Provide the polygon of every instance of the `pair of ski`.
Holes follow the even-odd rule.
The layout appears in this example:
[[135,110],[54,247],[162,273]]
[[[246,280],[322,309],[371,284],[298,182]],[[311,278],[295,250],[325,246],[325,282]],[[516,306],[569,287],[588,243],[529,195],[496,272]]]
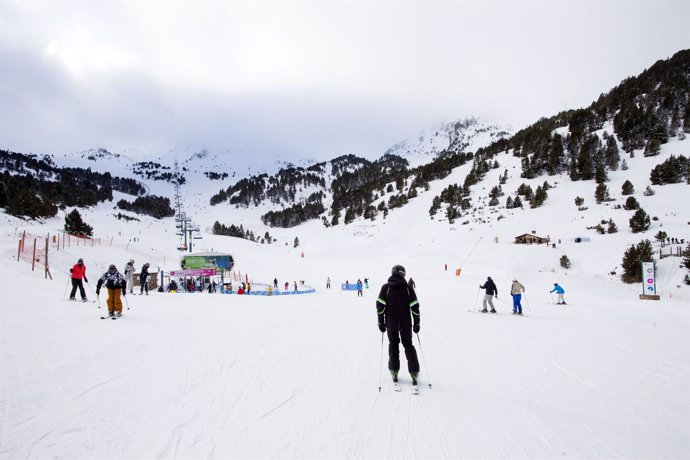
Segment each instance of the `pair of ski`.
[[[400,385],[400,382],[393,382],[395,392],[402,392],[402,389]],[[413,385],[412,388],[411,394],[415,395],[419,395],[419,390],[418,385]]]
[[123,315],[119,315],[121,316],[102,316],[99,318],[103,320],[107,319],[116,320],[125,316]]

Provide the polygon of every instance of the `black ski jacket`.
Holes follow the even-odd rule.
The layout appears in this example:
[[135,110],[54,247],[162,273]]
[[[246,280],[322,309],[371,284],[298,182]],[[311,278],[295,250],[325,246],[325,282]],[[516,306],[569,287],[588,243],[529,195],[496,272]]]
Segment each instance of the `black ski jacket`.
[[485,284],[480,286],[481,289],[485,289],[486,291],[486,295],[497,295],[498,293],[497,287],[491,278],[488,278],[488,279]]
[[382,287],[376,302],[378,321],[379,324],[385,324],[386,328],[394,331],[411,329],[413,324],[418,325],[420,321],[419,303],[414,289],[410,287],[402,276],[398,275],[392,275]]

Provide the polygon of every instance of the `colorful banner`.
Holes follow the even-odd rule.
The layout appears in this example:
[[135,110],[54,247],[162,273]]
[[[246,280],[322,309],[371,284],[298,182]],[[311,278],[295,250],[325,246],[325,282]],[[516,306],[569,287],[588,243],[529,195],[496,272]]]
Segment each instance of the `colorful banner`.
[[170,276],[174,277],[179,276],[185,277],[186,276],[212,276],[216,275],[216,269],[189,269],[187,270],[175,270],[170,272]]
[[655,279],[655,275],[654,262],[642,262],[643,282],[643,293],[646,295],[656,295]]

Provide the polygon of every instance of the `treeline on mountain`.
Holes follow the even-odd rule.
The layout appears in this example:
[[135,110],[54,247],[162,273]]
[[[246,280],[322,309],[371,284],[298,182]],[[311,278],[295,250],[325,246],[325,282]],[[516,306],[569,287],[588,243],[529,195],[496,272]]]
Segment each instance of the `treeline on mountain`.
[[129,202],[123,199],[117,202],[117,207],[120,209],[137,213],[151,216],[157,219],[174,216],[174,211],[171,207],[169,198],[152,195],[137,197],[133,202]]
[[271,176],[264,174],[243,179],[212,196],[210,200],[210,205],[216,205],[226,201],[232,204],[243,206],[257,205],[267,199],[276,204],[283,202],[289,203],[294,201],[298,191],[313,186],[325,189],[326,185],[324,177],[319,174],[320,169],[312,167],[306,169],[299,167],[289,167],[280,169],[275,175]]
[[277,211],[270,211],[260,217],[264,224],[273,227],[289,228],[294,227],[309,220],[317,218],[326,210],[322,202],[322,196],[304,204],[298,203],[290,207]]
[[245,239],[256,242],[260,241],[262,245],[263,243],[272,244],[273,239],[267,231],[264,236],[260,238],[256,236],[252,231],[243,229],[243,225],[236,226],[232,223],[229,227],[217,221],[212,225],[212,233],[216,235],[222,235]]
[[[682,50],[667,60],[660,60],[636,77],[629,78],[606,94],[602,95],[587,108],[565,111],[549,118],[543,118],[509,138],[495,142],[485,149],[485,154],[493,154],[513,149],[513,154],[522,158],[522,177],[533,178],[545,173],[552,175],[568,171],[572,180],[593,180],[596,169],[617,170],[620,159],[616,139],[620,142],[624,151],[629,153],[642,148],[646,156],[658,154],[661,145],[667,142],[670,137],[690,132],[690,50]],[[594,132],[602,128],[606,121],[613,121],[613,135],[604,134],[601,139]],[[568,135],[554,133],[559,128]]]
[[144,188],[137,181],[128,178],[112,177],[110,173],[100,173],[80,168],[58,168],[48,156],[41,157],[0,150],[0,167],[4,170],[0,177],[0,207],[5,208],[6,212],[17,217],[39,218],[55,216],[59,207],[73,206],[80,207],[93,206],[100,202],[112,200],[112,191],[116,190],[131,195],[137,195],[145,192]]
[[[180,185],[184,184],[186,181],[185,177],[180,173],[175,173],[168,170],[172,169],[168,166],[164,166],[156,162],[149,161],[145,162],[139,162],[134,164],[132,168],[132,172],[148,179],[152,179],[156,181],[163,181],[172,183],[176,183]],[[186,171],[186,168],[181,168],[185,171]]]
[[679,183],[684,180],[688,183],[690,183],[690,160],[681,155],[677,157],[672,155],[666,160],[653,168],[650,175],[650,181],[655,185],[662,185],[666,184]]

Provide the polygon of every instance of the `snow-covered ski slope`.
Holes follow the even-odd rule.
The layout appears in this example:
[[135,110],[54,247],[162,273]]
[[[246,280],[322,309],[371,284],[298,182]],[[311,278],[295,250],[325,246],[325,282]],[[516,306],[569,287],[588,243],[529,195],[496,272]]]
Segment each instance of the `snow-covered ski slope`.
[[[125,317],[117,321],[98,320],[105,313],[94,304],[64,301],[68,269],[80,256],[86,263],[91,287],[110,263],[178,269],[173,219],[118,222],[111,203],[81,212],[86,222],[101,236],[101,247],[74,247],[51,253],[52,282],[23,262],[16,262],[17,231],[41,235],[57,231],[64,224],[64,214],[40,224],[0,216],[3,260],[0,276],[6,283],[0,308],[0,458],[686,458],[690,448],[690,289],[680,283],[685,273],[677,257],[658,261],[660,302],[638,301],[639,285],[625,285],[608,272],[618,271],[624,248],[663,229],[671,236],[689,239],[688,187],[685,183],[655,187],[656,196],[642,197],[650,169],[671,154],[688,154],[690,142],[671,139],[659,157],[625,156],[630,169],[610,173],[609,191],[618,202],[595,205],[593,182],[572,182],[566,176],[519,179],[519,159],[510,155],[498,155],[500,166],[472,189],[475,205],[507,168],[510,178],[502,190],[512,194],[523,181],[535,187],[546,179],[555,187],[543,207],[535,210],[478,210],[474,219],[461,218],[453,225],[428,215],[432,197],[450,183],[462,183],[470,165],[463,166],[387,218],[326,229],[317,221],[292,229],[268,229],[280,241],[267,245],[205,234],[196,249],[232,252],[238,265],[255,282],[304,280],[318,291],[314,294],[282,297],[158,293],[128,297]],[[421,359],[420,396],[413,396],[405,368],[401,373],[402,393],[396,393],[385,371],[387,342],[376,327],[375,299],[393,264],[402,263],[415,280],[421,307],[421,332],[414,338]],[[509,281],[516,277],[528,288],[522,307],[528,316],[471,314],[468,309],[481,308],[478,286],[490,275],[500,288],[496,303],[499,312],[510,313]],[[217,221],[244,225],[262,236],[261,211],[187,204],[186,211],[203,227]],[[630,233],[628,220],[633,213],[611,207],[623,202],[619,189],[626,178],[634,182],[635,196],[650,216],[659,216],[644,235]],[[513,245],[513,237],[533,231],[561,242],[556,247]],[[371,287],[358,299],[355,292],[339,292],[338,283],[369,277]],[[612,217],[620,233],[605,236],[584,228]],[[552,304],[550,289],[555,281],[565,287],[566,307]],[[578,211],[572,200],[582,195],[588,211]],[[574,265],[567,271],[558,266],[565,253]],[[591,243],[574,243],[577,236],[591,237]],[[333,279],[333,289],[325,290],[326,277]]]

